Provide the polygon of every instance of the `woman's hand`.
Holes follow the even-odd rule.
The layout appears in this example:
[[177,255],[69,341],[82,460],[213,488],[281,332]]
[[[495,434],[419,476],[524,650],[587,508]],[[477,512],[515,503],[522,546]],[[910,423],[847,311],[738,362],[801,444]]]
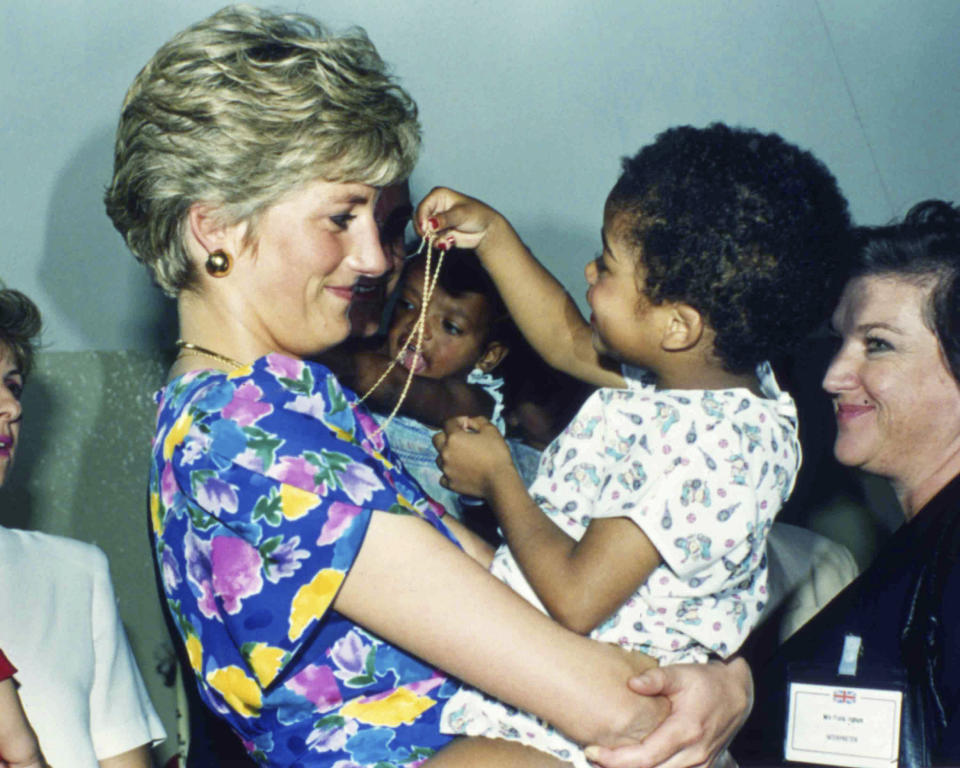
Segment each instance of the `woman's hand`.
[[502,477],[505,472],[515,471],[509,448],[497,428],[486,418],[461,416],[447,421],[442,431],[433,436],[433,443],[438,453],[437,464],[443,473],[442,484],[459,493],[489,499],[492,492],[492,486],[497,477]]
[[727,662],[711,662],[707,664],[677,664],[653,669],[629,680],[631,690],[646,696],[664,696],[671,702],[671,714],[642,744],[610,750],[599,747],[588,747],[587,756],[604,768],[699,768],[712,765],[748,717],[753,701],[753,684],[749,666],[739,657]]
[[422,238],[425,234],[436,233],[438,245],[444,249],[455,246],[462,248],[479,248],[492,228],[505,224],[510,227],[498,212],[480,201],[446,188],[436,187],[419,204],[414,216],[414,223],[418,233]]

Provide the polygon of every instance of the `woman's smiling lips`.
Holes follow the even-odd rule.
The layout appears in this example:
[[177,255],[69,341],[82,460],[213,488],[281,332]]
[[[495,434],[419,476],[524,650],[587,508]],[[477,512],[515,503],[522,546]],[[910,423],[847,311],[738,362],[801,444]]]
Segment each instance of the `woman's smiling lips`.
[[353,300],[355,286],[352,284],[347,286],[327,286],[326,290],[338,297],[348,302]]
[[836,419],[839,424],[847,423],[866,413],[873,411],[876,407],[869,405],[858,405],[835,402],[835,409]]

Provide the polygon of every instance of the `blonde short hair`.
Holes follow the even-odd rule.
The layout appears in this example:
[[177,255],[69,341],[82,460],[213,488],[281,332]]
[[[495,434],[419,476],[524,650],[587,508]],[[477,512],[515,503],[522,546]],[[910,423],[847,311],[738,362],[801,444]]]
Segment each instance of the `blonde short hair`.
[[419,152],[420,132],[415,102],[392,78],[372,43],[360,28],[336,37],[314,18],[298,14],[279,14],[247,6],[231,6],[188,28],[162,46],[136,77],[124,100],[116,136],[114,176],[105,196],[107,213],[137,259],[146,265],[163,291],[172,297],[191,284],[194,276],[184,243],[184,223],[191,204],[202,201],[219,207],[231,223],[245,221],[255,227],[258,214],[289,191],[312,180],[354,181],[382,187],[408,177]]

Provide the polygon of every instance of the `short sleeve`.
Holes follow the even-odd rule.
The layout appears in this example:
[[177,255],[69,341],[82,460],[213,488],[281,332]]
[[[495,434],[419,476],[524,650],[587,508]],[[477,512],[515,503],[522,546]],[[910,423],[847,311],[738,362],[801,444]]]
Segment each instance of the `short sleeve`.
[[359,551],[373,511],[418,514],[445,531],[416,484],[396,469],[372,420],[363,409],[353,409],[340,387],[316,375],[319,370],[300,361],[266,358],[265,369],[231,379],[220,377],[169,418],[171,426],[157,434],[162,453],[156,501],[161,572],[167,597],[182,608],[176,616],[193,668],[238,711],[244,711],[244,695],[260,700],[254,689],[244,694],[244,685],[270,686],[298,656],[327,615]]
[[90,692],[90,726],[92,743],[98,759],[112,757],[143,745],[151,746],[163,741],[167,735],[150,700],[121,623],[106,558],[100,550],[90,550],[95,554],[90,564],[94,591],[91,604],[94,654],[93,680]]

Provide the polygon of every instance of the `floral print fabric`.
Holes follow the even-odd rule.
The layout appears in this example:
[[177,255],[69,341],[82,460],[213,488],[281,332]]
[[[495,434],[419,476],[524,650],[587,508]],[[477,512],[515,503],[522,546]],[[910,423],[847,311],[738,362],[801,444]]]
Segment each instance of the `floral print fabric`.
[[[543,453],[537,478],[529,491],[542,510],[571,537],[580,540],[593,517],[628,517],[638,525],[658,551],[663,561],[616,613],[590,633],[590,637],[651,655],[662,663],[705,662],[712,653],[724,658],[736,651],[757,622],[766,601],[766,538],[775,515],[791,493],[800,462],[796,409],[791,397],[780,392],[768,364],[756,370],[764,398],[745,390],[658,390],[635,369],[625,369],[627,389],[598,389],[584,404],[573,421]],[[450,733],[519,740],[584,767],[589,765],[577,746],[532,717],[465,687],[445,706],[442,727]],[[546,612],[506,545],[498,548],[490,571],[537,607]]]
[[449,740],[438,731],[439,709],[455,687],[439,672],[351,622],[330,607],[358,552],[373,510],[417,515],[455,541],[440,521],[433,503],[398,465],[370,415],[324,366],[273,354],[228,374],[217,371],[196,371],[172,381],[160,392],[149,491],[154,550],[168,604],[178,626],[204,702],[232,726],[258,764],[273,766],[330,766],[334,768],[417,766]]

